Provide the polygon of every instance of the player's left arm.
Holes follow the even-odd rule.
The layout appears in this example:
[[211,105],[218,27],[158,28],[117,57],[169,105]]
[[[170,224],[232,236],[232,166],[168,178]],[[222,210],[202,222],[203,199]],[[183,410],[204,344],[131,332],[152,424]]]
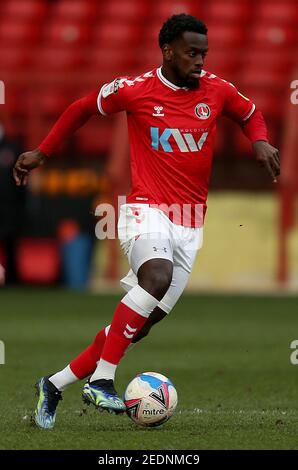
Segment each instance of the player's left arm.
[[251,141],[253,152],[258,163],[267,170],[272,178],[273,182],[276,182],[276,178],[280,173],[280,166],[279,151],[269,143],[267,127],[262,114],[260,110],[256,109],[255,105],[251,100],[240,93],[238,91],[232,84],[226,83],[225,86],[226,91],[224,109],[224,113],[239,124],[247,138]]

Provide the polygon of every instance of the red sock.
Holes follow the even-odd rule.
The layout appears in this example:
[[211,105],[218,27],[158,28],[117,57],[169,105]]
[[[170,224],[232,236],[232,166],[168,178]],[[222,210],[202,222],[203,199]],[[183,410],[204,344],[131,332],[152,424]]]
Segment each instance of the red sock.
[[141,315],[123,303],[121,301],[116,308],[111,326],[102,351],[101,358],[102,359],[110,363],[117,365],[120,361],[126,350],[132,341],[133,338],[147,321],[147,318]]
[[85,378],[93,373],[96,368],[97,363],[101,356],[102,350],[106,340],[106,328],[99,331],[93,343],[91,344],[70,363],[70,367],[72,371],[80,380]]

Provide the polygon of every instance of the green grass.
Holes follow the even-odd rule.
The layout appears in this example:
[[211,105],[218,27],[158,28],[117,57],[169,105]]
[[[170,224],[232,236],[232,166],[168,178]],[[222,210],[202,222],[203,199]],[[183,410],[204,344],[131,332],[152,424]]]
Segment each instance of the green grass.
[[128,381],[137,373],[144,371],[157,371],[169,376],[177,387],[179,402],[176,415],[161,429],[146,429],[135,426],[127,416],[113,416],[88,409],[87,414],[82,413],[81,391],[82,383],[76,384],[65,392],[63,401],[59,405],[56,426],[53,431],[41,431],[30,425],[30,415],[36,404],[32,386],[39,377],[62,368],[94,338],[96,332],[110,321],[113,309],[119,297],[80,294],[51,290],[2,290],[0,294],[0,339],[6,343],[6,365],[0,365],[0,449],[211,449],[297,449],[298,395],[298,367],[290,364],[290,342],[298,337],[298,300],[294,297],[260,297],[203,295],[183,297],[171,315],[152,330],[151,334],[124,358],[118,370],[117,389],[122,393]]

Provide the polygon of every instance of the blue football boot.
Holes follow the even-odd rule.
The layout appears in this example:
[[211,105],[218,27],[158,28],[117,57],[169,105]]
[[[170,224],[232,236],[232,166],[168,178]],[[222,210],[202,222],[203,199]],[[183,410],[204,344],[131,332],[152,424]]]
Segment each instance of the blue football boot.
[[118,414],[126,412],[126,407],[123,401],[117,396],[117,392],[115,390],[113,380],[100,379],[92,382],[87,382],[84,387],[82,394],[82,398],[84,402],[88,405],[92,404],[100,411],[106,410],[111,413],[115,413]]
[[56,416],[56,409],[59,402],[62,398],[62,393],[50,382],[48,377],[42,377],[35,385],[36,390],[36,394],[38,397],[38,403],[36,409],[34,413],[34,421],[36,425],[40,428],[45,429],[50,429],[54,427]]

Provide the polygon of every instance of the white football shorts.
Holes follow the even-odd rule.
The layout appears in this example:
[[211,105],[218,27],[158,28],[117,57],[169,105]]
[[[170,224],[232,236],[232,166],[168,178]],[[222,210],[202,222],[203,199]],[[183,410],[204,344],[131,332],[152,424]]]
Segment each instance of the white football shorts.
[[131,268],[127,275],[120,282],[121,286],[127,291],[138,284],[137,275],[138,270],[142,264],[151,259],[158,258],[163,258],[169,260],[173,263],[173,275],[170,287],[158,306],[167,313],[171,311],[181,295],[186,285],[194,263],[198,250],[202,247],[203,241],[203,227],[197,228],[186,227],[174,224],[163,211],[152,207],[148,204],[123,204],[120,208],[120,214],[118,222],[118,235],[121,247],[124,253],[127,257]]

